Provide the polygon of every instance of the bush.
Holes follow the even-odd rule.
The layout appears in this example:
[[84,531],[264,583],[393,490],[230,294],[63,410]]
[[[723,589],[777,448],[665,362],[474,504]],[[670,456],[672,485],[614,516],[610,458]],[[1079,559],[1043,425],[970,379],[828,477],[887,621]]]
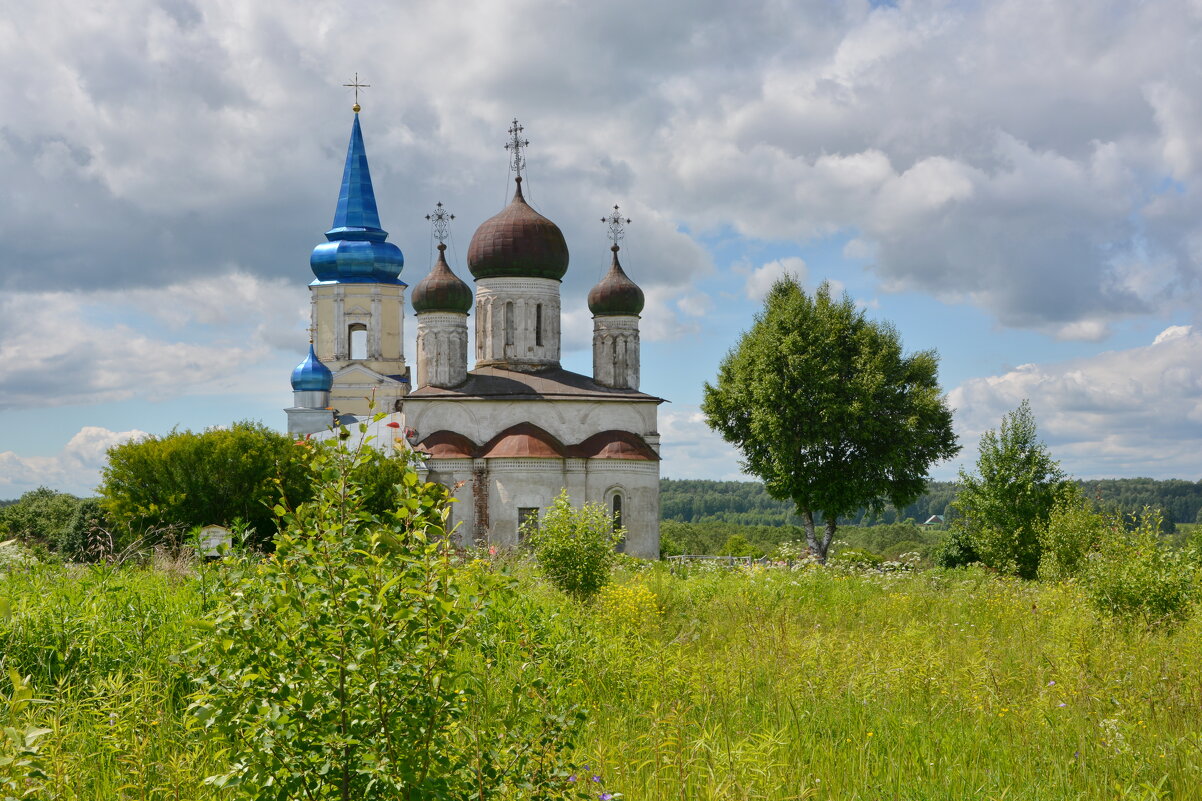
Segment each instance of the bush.
[[104,510],[101,498],[83,498],[77,505],[73,516],[68,524],[63,528],[55,542],[55,547],[64,558],[74,561],[94,561],[100,556],[103,549],[100,540],[111,527]]
[[880,566],[884,561],[882,557],[867,550],[854,548],[849,548],[839,551],[832,560],[835,566],[864,569]]
[[[311,500],[313,491],[307,460],[312,450],[310,441],[295,442],[257,422],[242,421],[225,428],[213,428],[200,433],[174,431],[166,436],[124,443],[111,449],[100,489],[104,507],[115,527],[146,537],[145,545],[155,545],[157,532],[164,530],[188,530],[213,523],[231,527],[237,520],[248,533],[246,543],[255,548],[269,545],[276,530],[276,520],[270,509],[282,496],[295,505]],[[395,487],[407,470],[404,460],[381,458],[365,460],[356,467],[362,505],[379,515],[391,508]],[[118,550],[128,543],[114,543]]]
[[561,798],[567,781],[556,756],[569,744],[554,727],[535,736],[517,728],[490,728],[468,671],[486,602],[506,588],[480,571],[460,563],[444,529],[449,492],[443,485],[421,482],[413,468],[405,469],[391,503],[396,511],[379,516],[368,509],[360,475],[381,455],[367,446],[351,451],[332,444],[314,446],[311,466],[318,479],[315,499],[291,511],[276,507],[281,521],[273,555],[261,560],[228,558],[223,566],[220,604],[201,647],[202,689],[190,710],[228,749],[229,770],[211,781],[245,798],[366,799]]
[[940,565],[954,566],[976,560],[1000,572],[1031,580],[1037,576],[1041,549],[1039,534],[1057,500],[1071,485],[1046,447],[1038,440],[1035,420],[1028,403],[1025,399],[1016,410],[1005,415],[998,431],[988,430],[981,437],[975,475],[960,470],[961,489],[953,504],[957,516],[953,524],[953,535],[941,550]]
[[1132,531],[1118,530],[1104,538],[1098,551],[1088,558],[1081,573],[1088,599],[1097,611],[1130,624],[1141,623],[1149,628],[1173,628],[1188,619],[1193,612],[1196,595],[1192,565],[1186,553],[1169,549],[1159,538],[1160,522],[1157,514],[1146,514]]
[[717,555],[722,556],[749,557],[758,558],[763,556],[764,552],[760,549],[753,546],[742,534],[736,534],[728,537],[724,544],[719,550]]
[[0,530],[7,530],[9,536],[17,538],[28,546],[39,545],[44,547],[53,545],[61,538],[73,519],[81,499],[73,495],[55,491],[43,486],[25,493],[14,503],[0,509]]
[[580,509],[573,508],[565,489],[558,495],[539,522],[537,528],[525,532],[539,565],[549,580],[560,590],[581,600],[591,599],[609,580],[610,570],[615,558],[615,546],[625,533],[619,528],[615,528],[613,519],[602,505],[585,503]]
[[1107,539],[1115,535],[1122,528],[1120,520],[1097,511],[1073,484],[1057,501],[1039,535],[1042,552],[1038,570],[1039,579],[1056,580],[1070,578],[1076,575],[1085,564],[1088,556],[1098,550]]

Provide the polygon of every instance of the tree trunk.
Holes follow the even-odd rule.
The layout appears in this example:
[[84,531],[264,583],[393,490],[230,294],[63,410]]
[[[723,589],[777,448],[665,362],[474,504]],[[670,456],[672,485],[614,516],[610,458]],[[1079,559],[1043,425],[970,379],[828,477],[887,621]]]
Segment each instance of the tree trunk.
[[825,529],[821,552],[821,562],[825,564],[829,548],[833,540],[837,525],[837,518],[833,517],[828,517],[825,521]]
[[820,563],[825,563],[826,553],[826,547],[823,547],[817,536],[815,528],[814,516],[812,510],[807,509],[803,509],[802,514],[808,547],[811,553],[817,557]]

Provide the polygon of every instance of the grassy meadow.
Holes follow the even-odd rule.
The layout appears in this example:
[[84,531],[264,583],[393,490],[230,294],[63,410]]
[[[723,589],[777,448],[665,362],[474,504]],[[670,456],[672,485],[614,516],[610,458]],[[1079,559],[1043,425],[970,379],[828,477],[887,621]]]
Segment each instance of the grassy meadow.
[[[529,564],[501,561],[486,567],[516,575],[520,601],[502,610],[506,624],[541,644],[546,658],[534,663],[518,651],[477,667],[500,693],[542,675],[562,701],[588,710],[576,758],[597,789],[631,799],[1180,799],[1202,797],[1202,625],[1197,617],[1172,633],[1153,633],[1096,618],[1072,585],[1010,581],[976,570],[862,574],[825,569],[690,569],[675,575],[663,564],[625,563],[592,605],[570,601],[543,581]],[[204,799],[225,797],[203,779],[222,770],[222,745],[205,738],[186,713],[193,674],[193,644],[203,635],[196,623],[213,605],[214,572],[223,568],[162,559],[142,567],[48,566],[12,570],[0,585],[0,650],[5,666],[31,678],[36,705],[7,705],[8,725],[36,725],[50,730],[38,742],[45,779],[23,787],[41,799]]]

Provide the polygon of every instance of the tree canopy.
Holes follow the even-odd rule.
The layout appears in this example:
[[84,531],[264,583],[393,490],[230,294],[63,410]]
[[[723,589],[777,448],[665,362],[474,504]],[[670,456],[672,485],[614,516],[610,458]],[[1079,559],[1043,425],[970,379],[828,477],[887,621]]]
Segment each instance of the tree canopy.
[[948,566],[963,562],[979,561],[998,570],[1030,579],[1036,577],[1042,549],[1039,534],[1057,502],[1073,486],[1037,435],[1035,417],[1025,399],[1018,408],[1003,417],[999,430],[988,430],[981,437],[975,474],[960,471],[961,489],[954,504],[957,514],[953,524],[953,535],[941,561]]
[[[744,468],[762,479],[771,497],[792,500],[805,526],[809,547],[824,560],[839,519],[862,508],[904,507],[924,493],[929,466],[958,452],[949,411],[937,381],[937,354],[928,350],[904,356],[899,335],[891,324],[869,320],[846,294],[836,301],[825,283],[811,297],[795,279],[786,275],[773,286],[752,327],[722,361],[716,385],[706,384],[702,409],[710,426],[742,451]],[[815,513],[824,517],[825,530],[821,538],[815,530]]]

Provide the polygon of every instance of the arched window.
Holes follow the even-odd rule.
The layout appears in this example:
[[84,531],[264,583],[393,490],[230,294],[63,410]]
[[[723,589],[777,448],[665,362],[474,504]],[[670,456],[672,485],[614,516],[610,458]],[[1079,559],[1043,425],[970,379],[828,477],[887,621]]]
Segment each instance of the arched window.
[[504,345],[514,345],[514,327],[515,327],[513,303],[510,301],[505,303],[503,326],[504,324]]
[[536,346],[543,346],[543,335],[542,331],[543,327],[543,308],[542,304],[536,304],[535,315],[535,342]]
[[[623,529],[623,496],[619,493],[615,492],[611,499],[611,509],[613,525],[614,530]],[[625,531],[615,547],[618,552],[624,552],[626,543]]]
[[362,360],[367,358],[367,330],[365,325],[356,323],[350,325],[348,330],[349,350],[349,358],[353,360]]

